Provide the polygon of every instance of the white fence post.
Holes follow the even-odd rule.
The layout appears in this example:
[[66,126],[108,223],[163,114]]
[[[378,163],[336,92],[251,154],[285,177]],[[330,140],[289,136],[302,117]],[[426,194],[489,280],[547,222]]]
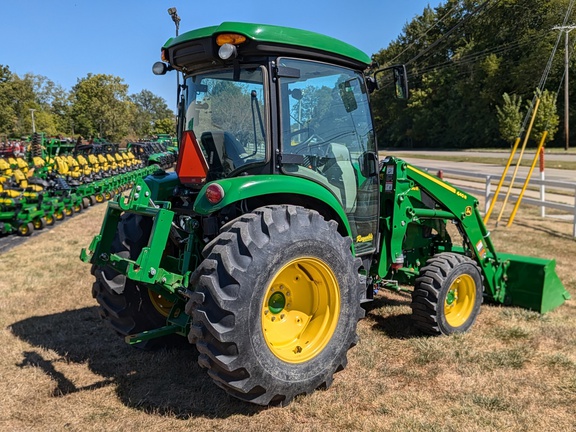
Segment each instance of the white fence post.
[[490,198],[491,192],[491,175],[487,175],[486,177],[485,190],[485,207],[484,214],[487,214],[491,203],[491,196]]
[[542,204],[540,208],[541,217],[544,218],[546,214],[546,208],[544,204],[546,200],[545,199],[545,171],[541,169],[540,174],[540,179],[542,182],[540,186],[540,200]]
[[574,218],[573,219],[573,237],[576,237],[576,189],[575,187],[574,196],[574,209],[573,214]]

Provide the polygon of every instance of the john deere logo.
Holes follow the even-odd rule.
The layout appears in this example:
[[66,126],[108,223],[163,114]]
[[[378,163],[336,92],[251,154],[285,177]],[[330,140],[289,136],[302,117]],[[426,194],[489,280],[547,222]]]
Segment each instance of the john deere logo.
[[465,209],[465,215],[468,216],[472,215],[472,208],[471,206],[467,206]]
[[368,234],[370,235],[364,236],[358,235],[356,239],[356,242],[359,243],[368,242],[373,240],[373,234]]

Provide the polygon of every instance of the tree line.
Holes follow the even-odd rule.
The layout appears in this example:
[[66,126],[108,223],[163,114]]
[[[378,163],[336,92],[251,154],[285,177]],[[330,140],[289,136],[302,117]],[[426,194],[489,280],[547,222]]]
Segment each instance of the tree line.
[[175,115],[168,107],[165,100],[148,90],[143,90],[135,94],[129,94],[129,88],[120,77],[103,74],[89,74],[85,77],[78,79],[76,85],[69,91],[44,76],[29,73],[21,76],[11,72],[8,65],[0,65],[0,136],[13,137],[17,138],[29,135],[33,130],[33,118],[36,131],[44,132],[51,136],[80,137],[87,139],[99,137],[114,142],[119,142],[124,139],[135,139],[161,133],[173,134],[175,130]]
[[[399,37],[372,57],[381,66],[403,63],[407,68],[412,93],[408,100],[395,100],[390,98],[390,91],[379,90],[372,99],[380,146],[392,147],[449,148],[499,147],[510,145],[526,126],[537,96],[540,100],[529,145],[536,146],[546,129],[548,146],[564,146],[564,135],[557,132],[564,129],[564,98],[557,93],[563,90],[564,54],[564,35],[552,28],[566,22],[571,25],[576,21],[573,13],[565,20],[570,0],[448,0],[435,8],[429,7],[405,25]],[[549,72],[543,86],[542,81],[548,62],[552,57]],[[570,58],[570,81],[574,83],[573,62]],[[571,101],[576,96],[571,87],[570,94]],[[570,122],[574,124],[574,113],[570,113]],[[550,56],[558,45],[556,56]],[[570,42],[570,55],[574,45]]]
[[[381,66],[403,63],[407,66],[412,96],[407,100],[394,100],[385,88],[373,94],[372,102],[380,146],[392,147],[451,148],[508,147],[525,128],[536,97],[541,99],[529,145],[535,146],[546,129],[548,146],[564,146],[564,135],[557,132],[564,129],[564,98],[557,95],[563,88],[564,57],[563,36],[553,27],[576,22],[575,14],[565,15],[572,0],[447,0],[434,8],[428,7],[404,26],[402,33],[388,46],[373,55],[373,60]],[[115,141],[128,137],[139,137],[157,133],[171,133],[175,130],[174,115],[163,99],[146,90],[130,95],[122,78],[101,74],[87,74],[69,92],[42,75],[27,74],[21,77],[11,72],[8,66],[0,65],[0,135],[17,136],[29,134],[32,130],[30,110],[34,110],[36,129],[54,135],[93,137],[100,136]],[[545,83],[541,85],[547,62],[558,45],[558,52],[553,58]],[[574,82],[574,60],[570,58],[570,82]],[[570,101],[576,97],[576,85],[570,87]],[[576,124],[576,113],[570,112],[570,123]],[[571,131],[571,140],[576,139],[576,126]],[[570,42],[570,55],[575,45]]]

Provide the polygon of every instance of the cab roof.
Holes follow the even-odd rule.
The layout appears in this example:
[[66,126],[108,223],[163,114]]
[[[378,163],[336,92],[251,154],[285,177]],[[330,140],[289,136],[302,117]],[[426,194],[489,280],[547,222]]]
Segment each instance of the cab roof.
[[224,33],[236,33],[241,34],[254,41],[275,44],[309,48],[348,58],[356,62],[362,63],[368,66],[371,62],[370,57],[362,51],[352,45],[328,36],[313,32],[294,28],[271,25],[235,22],[225,22],[221,24],[189,31],[167,41],[162,48],[169,49],[183,43]]

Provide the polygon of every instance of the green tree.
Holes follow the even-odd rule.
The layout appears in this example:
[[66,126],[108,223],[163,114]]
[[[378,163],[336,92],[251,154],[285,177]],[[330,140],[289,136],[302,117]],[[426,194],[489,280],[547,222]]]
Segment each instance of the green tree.
[[166,117],[168,118],[162,118],[155,121],[153,128],[152,133],[156,135],[159,134],[166,134],[175,135],[176,127],[176,122],[175,117],[170,117],[172,118]]
[[[132,95],[128,98],[134,104],[135,108],[134,116],[132,122],[132,128],[138,137],[143,137],[153,134],[157,128],[157,124],[161,125],[160,127],[168,126],[168,123],[174,125],[174,112],[168,108],[165,99],[154,94],[150,91],[145,89],[140,92]],[[169,133],[174,133],[176,127],[173,126]]]
[[[59,125],[65,123],[62,119],[66,116],[67,94],[62,87],[57,85],[46,77],[27,73],[23,77],[10,73],[8,67],[1,67],[0,78],[0,131],[13,136],[29,135],[33,131],[32,118],[30,110],[34,110],[34,125],[36,129],[53,135],[65,131]],[[54,108],[59,104],[58,110]]]
[[559,118],[557,111],[557,97],[556,93],[546,90],[540,93],[540,102],[534,123],[531,137],[538,143],[541,141],[544,131],[548,132],[546,140],[548,142],[553,141],[558,130]]
[[16,125],[17,119],[13,105],[13,96],[12,87],[13,75],[8,66],[0,65],[0,134],[4,134],[11,135],[14,127]]
[[500,135],[506,142],[513,143],[521,135],[522,123],[524,115],[521,109],[522,102],[522,98],[516,94],[511,96],[507,93],[504,93],[502,97],[504,101],[502,106],[496,106],[497,116],[499,123],[499,129]]
[[[549,30],[563,20],[568,4],[568,0],[503,0],[496,2],[449,0],[433,9],[429,7],[405,26],[401,35],[386,48],[372,56],[381,65],[403,63],[407,65],[413,99],[404,104],[394,100],[386,88],[378,91],[372,97],[379,141],[386,145],[399,146],[408,144],[417,147],[450,147],[499,146],[504,144],[500,137],[500,123],[496,107],[500,105],[504,93],[517,95],[524,100],[530,99],[542,76],[559,34]],[[562,56],[556,54],[544,89],[558,89],[562,75]],[[569,22],[576,20],[575,10]]]
[[71,94],[71,117],[74,123],[75,131],[86,137],[93,137],[100,136],[116,143],[130,133],[130,103],[128,97],[128,86],[124,83],[122,78],[111,75],[89,73],[85,78],[81,78],[73,88]]

